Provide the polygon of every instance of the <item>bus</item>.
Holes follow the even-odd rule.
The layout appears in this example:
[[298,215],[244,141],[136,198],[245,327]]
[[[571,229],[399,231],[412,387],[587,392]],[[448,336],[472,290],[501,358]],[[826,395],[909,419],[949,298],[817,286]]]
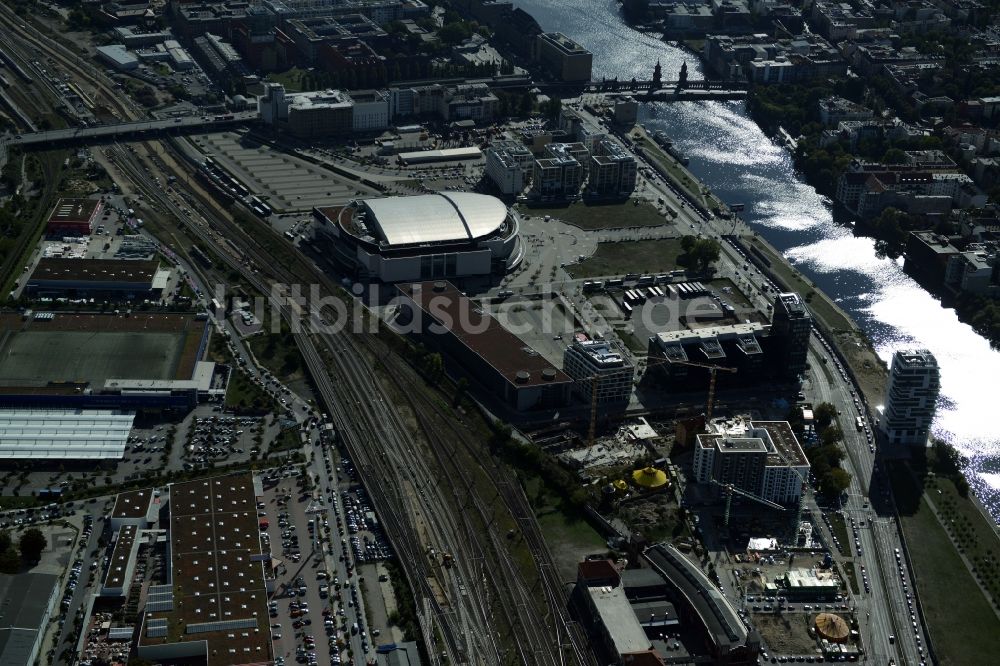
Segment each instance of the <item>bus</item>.
[[856,429],[861,432],[864,428],[864,424],[863,420],[861,416],[857,416],[859,417],[856,417]]

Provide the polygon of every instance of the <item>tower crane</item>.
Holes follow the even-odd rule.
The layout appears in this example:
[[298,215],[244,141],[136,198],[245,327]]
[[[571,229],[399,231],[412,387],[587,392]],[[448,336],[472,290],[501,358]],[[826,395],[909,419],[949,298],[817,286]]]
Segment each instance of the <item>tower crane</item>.
[[[737,368],[723,366],[686,360],[673,360],[661,357],[653,358],[646,358],[646,369],[664,363],[671,363],[707,369],[710,374],[710,378],[705,415],[706,426],[711,420],[713,411],[717,372],[737,373]],[[587,378],[591,384],[591,404],[587,443],[588,447],[593,447],[595,440],[598,398],[598,386],[601,380],[601,376],[596,374]]]
[[729,524],[731,507],[732,496],[734,493],[776,510],[785,511],[786,507],[736,487],[732,483],[724,484],[713,479],[712,484],[721,488],[725,491],[726,499],[724,518],[724,526],[728,528]]

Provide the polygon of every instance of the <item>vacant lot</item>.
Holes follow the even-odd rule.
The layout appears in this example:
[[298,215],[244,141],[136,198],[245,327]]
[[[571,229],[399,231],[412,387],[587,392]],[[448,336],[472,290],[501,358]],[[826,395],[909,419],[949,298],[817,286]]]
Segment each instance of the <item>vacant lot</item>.
[[816,653],[816,642],[808,633],[809,622],[813,617],[806,613],[792,613],[780,615],[771,613],[753,613],[751,616],[753,625],[757,628],[768,647],[770,652],[779,655],[807,655]]
[[930,629],[930,638],[939,663],[957,665],[995,663],[995,640],[1000,634],[1000,622],[986,598],[974,580],[906,469],[895,466],[892,470],[893,487],[898,506],[911,508],[908,514],[901,514],[902,526],[914,571],[914,579],[920,601]]
[[659,226],[666,223],[664,216],[650,203],[638,200],[629,200],[625,202],[609,203],[591,203],[575,202],[565,206],[529,208],[524,211],[528,215],[542,217],[547,215],[586,230]]
[[565,510],[562,503],[542,481],[538,476],[525,480],[525,488],[534,510],[539,526],[558,569],[561,578],[565,580],[575,579],[578,564],[588,555],[607,552],[608,548],[604,538],[580,515],[570,510]]
[[674,270],[678,268],[677,260],[683,253],[680,238],[608,243],[600,243],[594,255],[587,259],[566,269],[574,278],[583,278],[621,275],[629,272],[652,273]]

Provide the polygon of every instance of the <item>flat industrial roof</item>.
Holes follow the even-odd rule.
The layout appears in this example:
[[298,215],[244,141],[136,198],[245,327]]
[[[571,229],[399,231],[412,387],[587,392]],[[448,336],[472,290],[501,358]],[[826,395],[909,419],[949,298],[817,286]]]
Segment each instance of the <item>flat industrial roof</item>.
[[29,280],[34,281],[115,282],[151,282],[158,271],[159,262],[155,260],[86,259],[54,258],[41,258]]
[[623,654],[651,649],[651,644],[632,607],[622,586],[587,586],[587,592],[592,605],[601,619],[601,623],[614,646],[616,657]]
[[133,425],[135,413],[110,410],[59,409],[0,409],[0,459],[121,459],[124,455],[126,442]]
[[376,226],[381,236],[391,245],[405,245],[474,239],[490,235],[502,226],[508,214],[507,206],[496,197],[473,193],[444,192],[408,197],[391,197],[361,201],[371,214],[368,222]]
[[405,163],[433,162],[459,160],[472,159],[476,159],[482,156],[482,151],[477,147],[467,147],[444,149],[437,149],[417,151],[399,153],[398,158]]
[[130,581],[126,579],[132,554],[132,550],[138,535],[138,527],[134,525],[124,525],[119,528],[117,537],[108,566],[104,587],[109,588],[124,588]]
[[439,324],[515,386],[526,386],[565,383],[574,381],[555,366],[466,297],[448,281],[428,281],[398,286],[399,290]]
[[[172,484],[169,497],[172,570],[174,605],[170,611],[147,611],[140,647],[183,642],[207,642],[207,666],[229,666],[270,662],[272,655],[259,525],[256,506],[257,498],[252,474],[241,473],[232,475]],[[149,637],[150,622],[154,620],[166,620],[167,631],[166,637]]]
[[31,666],[32,653],[39,633],[45,626],[49,615],[48,606],[58,584],[59,577],[53,574],[31,573],[23,573],[16,575],[0,575],[0,658],[0,664],[7,666]]
[[101,203],[99,200],[93,199],[71,198],[62,198],[57,201],[52,212],[49,217],[49,222],[85,222],[90,220],[97,210]]
[[142,518],[147,515],[153,496],[153,489],[141,489],[118,494],[111,515],[112,518]]

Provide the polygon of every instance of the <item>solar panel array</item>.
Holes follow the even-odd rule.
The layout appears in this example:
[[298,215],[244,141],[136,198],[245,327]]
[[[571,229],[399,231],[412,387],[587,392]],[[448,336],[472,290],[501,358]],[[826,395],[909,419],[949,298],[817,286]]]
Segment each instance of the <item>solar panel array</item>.
[[226,620],[213,622],[197,623],[187,625],[186,629],[186,633],[191,634],[203,633],[230,630],[228,629],[257,628],[257,618],[243,618],[245,619]]
[[166,618],[154,618],[148,620],[147,624],[146,635],[151,638],[166,637],[168,632],[168,624]]

